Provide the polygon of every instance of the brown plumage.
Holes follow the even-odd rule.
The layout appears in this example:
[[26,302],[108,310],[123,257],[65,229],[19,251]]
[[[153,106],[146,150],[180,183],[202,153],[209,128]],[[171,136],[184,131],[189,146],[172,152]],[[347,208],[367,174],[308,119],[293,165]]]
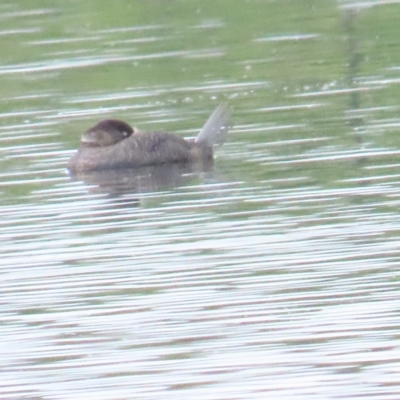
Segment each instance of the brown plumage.
[[81,145],[76,153],[71,158],[68,163],[68,169],[75,172],[117,168],[125,168],[179,162],[192,163],[203,163],[213,161],[213,144],[222,140],[226,134],[231,113],[229,107],[222,103],[211,115],[195,140],[186,140],[173,134],[164,132],[142,132],[132,128],[125,122],[117,120],[103,120],[85,132],[81,139]]

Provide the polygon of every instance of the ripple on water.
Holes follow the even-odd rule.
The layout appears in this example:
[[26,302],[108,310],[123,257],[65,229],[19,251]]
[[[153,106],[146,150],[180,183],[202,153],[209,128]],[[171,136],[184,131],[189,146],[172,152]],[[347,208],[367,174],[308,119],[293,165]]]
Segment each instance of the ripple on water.
[[[248,36],[235,21],[241,57],[236,56],[231,35],[217,36],[232,23],[228,9],[222,19],[202,16],[174,35],[170,26],[153,23],[137,26],[82,27],[87,34],[75,36],[62,31],[57,38],[42,36],[38,21],[29,19],[55,13],[51,9],[6,11],[1,18],[28,21],[33,25],[1,30],[0,35],[20,38],[24,50],[35,48],[35,57],[14,57],[0,68],[0,79],[7,86],[14,76],[32,90],[3,96],[0,133],[1,156],[0,251],[0,360],[1,398],[94,399],[278,399],[398,398],[399,348],[399,188],[396,105],[371,104],[381,92],[399,79],[380,75],[397,70],[392,66],[348,84],[338,80],[327,64],[310,86],[301,67],[274,77],[269,75],[291,63],[276,64],[286,46],[316,46],[329,35],[308,27],[265,32],[265,20]],[[216,167],[211,171],[178,171],[172,181],[150,179],[155,171],[104,176],[70,178],[64,167],[87,119],[117,113],[146,126],[177,126],[180,134],[194,135],[197,129],[189,118],[204,119],[207,107],[225,98],[237,104],[236,121],[228,142],[217,153]],[[137,86],[134,82],[118,86],[117,78],[107,90],[106,70],[147,61],[137,76],[147,68],[161,80]],[[74,90],[59,83],[70,76],[77,79],[85,71],[93,72],[94,89]],[[369,96],[370,107],[345,111],[343,98],[357,94]],[[177,60],[182,69],[172,72],[183,77],[179,84],[164,83],[170,62]],[[208,44],[190,48],[185,44],[190,33],[208,35]],[[210,70],[194,79],[186,71],[210,59]],[[352,128],[343,128],[345,119],[362,120],[356,139]],[[48,73],[58,74],[51,92],[43,92]],[[242,52],[252,43],[258,50],[245,59]],[[309,70],[325,56],[318,54],[318,60],[304,60]],[[274,46],[275,51],[260,53],[260,47]],[[340,71],[346,62],[335,53]],[[193,110],[183,114],[181,105],[189,105]],[[279,80],[290,89],[277,89]],[[369,7],[379,2],[362,2]],[[183,34],[185,42],[176,41]]]
[[[343,372],[361,368],[360,380],[374,375],[374,383],[380,385],[396,372],[397,355],[390,350],[399,344],[393,330],[397,323],[397,288],[395,267],[398,256],[397,238],[389,236],[399,228],[391,213],[371,214],[370,208],[356,205],[337,205],[345,196],[374,194],[384,197],[397,193],[396,189],[372,183],[368,188],[309,189],[305,188],[264,190],[265,181],[257,187],[245,187],[243,182],[187,186],[184,191],[161,192],[149,197],[159,201],[158,207],[118,209],[118,203],[101,196],[61,204],[52,191],[39,191],[35,194],[47,202],[43,204],[2,208],[3,242],[3,277],[0,287],[3,297],[2,311],[3,375],[10,396],[39,392],[60,398],[78,397],[81,391],[107,399],[119,392],[126,397],[142,393],[165,397],[193,395],[198,398],[217,398],[215,392],[261,399],[265,389],[274,390],[282,398],[320,392],[322,381],[325,394],[347,393],[354,390],[354,379],[343,379]],[[303,208],[306,197],[318,204],[317,214],[285,215],[293,198]],[[74,190],[83,196],[84,186],[62,183],[58,189],[60,197]],[[256,209],[247,213],[235,208],[244,203],[259,204]],[[283,377],[290,377],[290,384],[283,385]],[[390,368],[382,369],[382,359]],[[244,387],[231,382],[247,382]],[[52,386],[56,378],[61,384]],[[288,182],[303,180],[299,177]]]

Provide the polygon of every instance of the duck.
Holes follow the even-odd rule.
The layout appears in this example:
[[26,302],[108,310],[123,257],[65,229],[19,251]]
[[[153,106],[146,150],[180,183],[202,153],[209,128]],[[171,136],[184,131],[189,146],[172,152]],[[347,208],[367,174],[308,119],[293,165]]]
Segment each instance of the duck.
[[130,168],[173,163],[186,163],[201,164],[213,162],[214,145],[221,144],[225,141],[231,119],[231,109],[227,104],[223,103],[216,107],[200,131],[195,139],[185,139],[175,134],[164,132],[145,132],[133,127],[126,122],[116,119],[104,119],[84,132],[78,149],[69,159],[67,167],[72,173],[121,168]]

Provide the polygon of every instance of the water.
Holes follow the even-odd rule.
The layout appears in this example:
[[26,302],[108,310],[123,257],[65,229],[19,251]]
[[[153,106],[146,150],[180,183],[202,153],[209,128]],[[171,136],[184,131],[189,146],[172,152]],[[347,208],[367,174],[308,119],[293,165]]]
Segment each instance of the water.
[[[398,399],[399,388],[399,251],[400,153],[397,85],[400,57],[397,50],[399,2],[288,1],[270,2],[187,1],[157,2],[114,1],[111,5],[90,1],[32,2],[22,1],[0,3],[1,88],[0,137],[0,274],[0,398],[5,399],[161,399],[376,399]],[[193,138],[214,107],[223,100],[234,108],[234,125],[227,142],[218,150],[214,168],[201,171],[174,166],[92,174],[71,178],[64,167],[78,145],[80,133],[103,117],[121,118],[143,129],[163,129]]]

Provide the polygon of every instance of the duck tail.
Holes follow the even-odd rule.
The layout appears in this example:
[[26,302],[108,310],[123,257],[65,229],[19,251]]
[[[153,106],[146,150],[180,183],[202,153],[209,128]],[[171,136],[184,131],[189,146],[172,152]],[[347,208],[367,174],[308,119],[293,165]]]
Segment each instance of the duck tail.
[[225,141],[229,126],[230,122],[230,118],[232,113],[230,108],[226,103],[221,103],[213,112],[208,119],[200,131],[198,135],[194,141],[198,143],[201,142],[211,146],[215,144],[221,144]]

